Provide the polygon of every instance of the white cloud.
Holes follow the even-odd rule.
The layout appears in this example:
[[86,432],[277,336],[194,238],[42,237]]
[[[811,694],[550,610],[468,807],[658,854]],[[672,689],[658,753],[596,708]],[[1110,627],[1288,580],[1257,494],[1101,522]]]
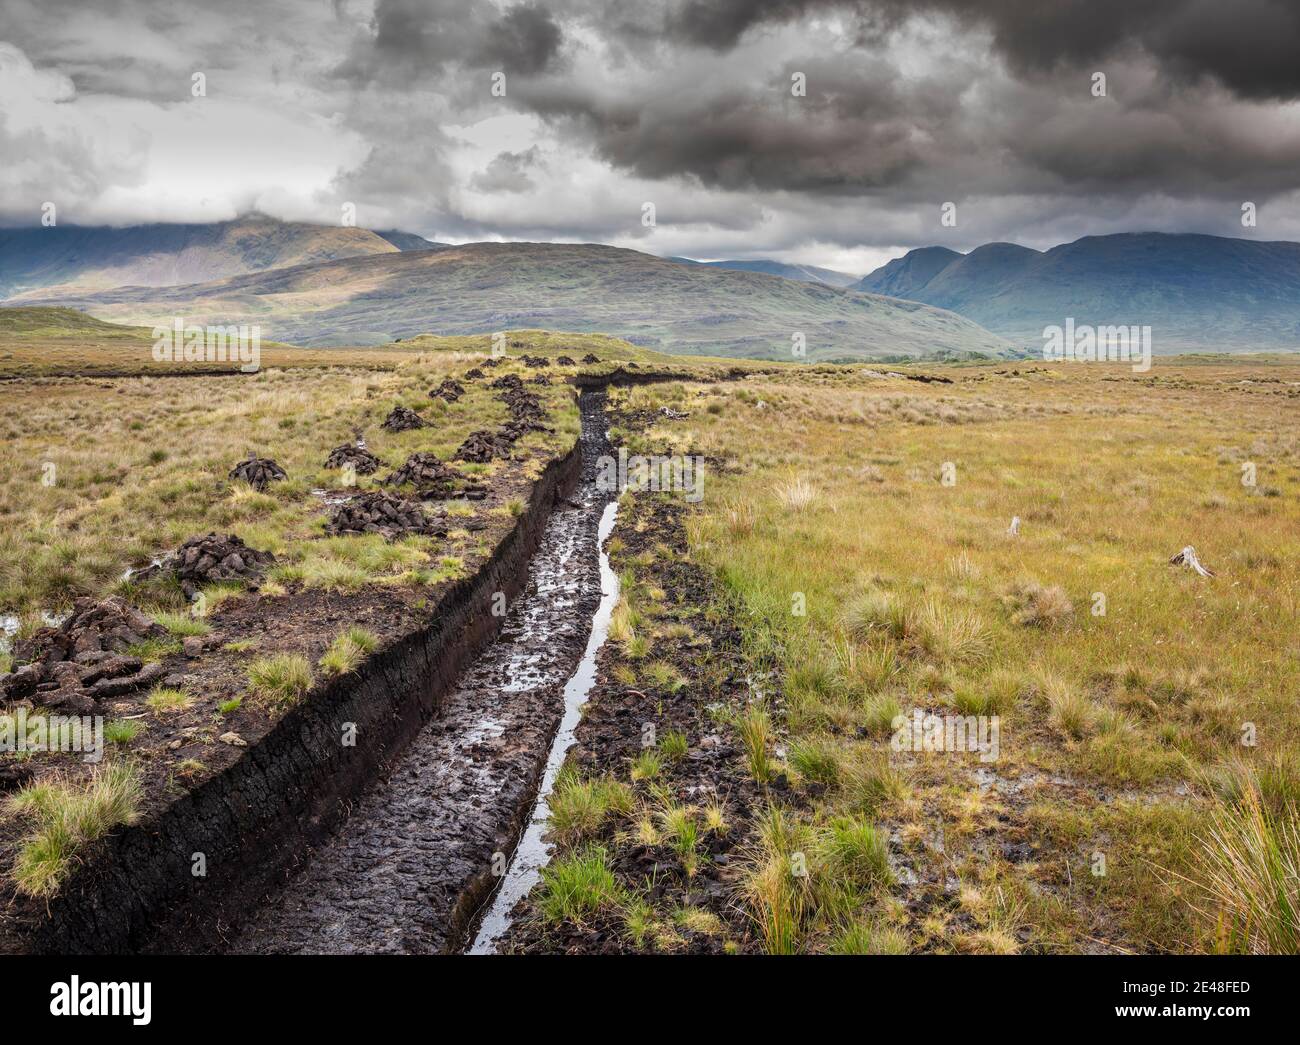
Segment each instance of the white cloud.
[[360,164],[369,149],[362,135],[343,126],[340,117],[312,114],[292,104],[280,105],[273,90],[257,101],[224,97],[208,83],[209,95],[166,104],[103,94],[79,94],[69,78],[55,71],[37,69],[17,47],[0,43],[0,149],[7,159],[0,171],[0,215],[17,223],[37,221],[43,201],[55,202],[63,223],[223,220],[255,207],[273,207],[285,216],[337,220],[339,209],[331,185],[339,170]]
[[[1001,53],[990,25],[914,13],[863,36],[856,13],[827,4],[769,5],[780,16],[755,25],[719,50],[665,34],[665,6],[652,0],[541,0],[563,35],[536,71],[510,75],[508,98],[492,98],[488,70],[459,53],[455,4],[411,0],[231,0],[221,6],[117,0],[92,9],[70,0],[0,0],[0,17],[13,42],[0,45],[0,221],[34,223],[44,200],[56,200],[64,223],[214,220],[256,208],[282,218],[335,222],[342,202],[355,202],[362,225],[403,228],[444,239],[589,240],[708,259],[763,256],[863,273],[912,246],[937,242],[961,250],[998,238],[1042,248],[1083,234],[1148,228],[1273,238],[1300,237],[1291,185],[1300,153],[1300,105],[1237,98],[1199,83],[1173,83],[1155,59],[1137,49],[1109,66],[1112,97],[1097,102],[1073,69],[1027,73]],[[1259,204],[1259,229],[1239,228],[1237,195]],[[808,73],[809,98],[797,103],[787,93],[790,68]],[[958,227],[940,225],[939,206],[958,201]],[[193,71],[207,74],[208,97],[189,97]],[[485,6],[465,17],[470,29],[496,23]],[[658,227],[641,227],[641,206],[656,204]],[[713,15],[742,18],[744,5],[718,5]],[[498,14],[515,0],[492,0]]]

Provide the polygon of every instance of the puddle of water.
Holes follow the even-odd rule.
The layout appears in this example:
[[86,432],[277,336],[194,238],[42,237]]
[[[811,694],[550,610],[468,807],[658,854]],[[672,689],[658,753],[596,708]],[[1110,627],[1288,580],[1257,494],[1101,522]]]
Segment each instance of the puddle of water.
[[128,581],[136,572],[142,572],[146,569],[162,566],[164,559],[161,557],[155,557],[151,559],[150,567],[137,569],[128,567],[121,576],[121,581]]
[[312,489],[311,495],[317,497],[327,507],[337,507],[348,502],[351,498],[351,494],[321,489]]
[[467,747],[486,740],[499,738],[504,734],[505,726],[501,721],[489,717],[483,719],[476,723],[465,733],[463,743]]
[[599,563],[602,597],[593,619],[592,628],[583,657],[564,687],[563,717],[549,753],[534,808],[526,829],[512,856],[506,873],[468,954],[495,954],[497,942],[511,926],[510,910],[540,881],[541,871],[549,861],[553,849],[543,838],[550,815],[548,800],[560,768],[575,739],[574,734],[596,675],[596,657],[606,638],[613,609],[618,599],[619,581],[603,548],[614,526],[618,505],[616,500],[605,505],[598,528]]
[[[12,641],[21,626],[21,619],[19,615],[10,613],[8,614],[0,614],[0,652],[8,652],[12,647]],[[41,614],[42,623],[48,627],[57,627],[66,619],[67,615],[55,615],[43,610]]]

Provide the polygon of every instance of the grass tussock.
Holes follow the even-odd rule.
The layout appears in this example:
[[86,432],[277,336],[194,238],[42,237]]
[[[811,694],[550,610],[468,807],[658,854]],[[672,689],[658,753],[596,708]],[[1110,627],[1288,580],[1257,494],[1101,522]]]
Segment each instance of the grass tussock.
[[1050,628],[1065,624],[1074,616],[1073,604],[1064,589],[1059,586],[1044,586],[1034,580],[1020,581],[1010,589],[1004,599],[1005,604],[1012,610],[1012,622],[1021,627]]
[[133,719],[120,719],[105,723],[104,730],[104,738],[106,742],[117,745],[126,745],[146,731],[147,727],[144,723]]
[[833,738],[816,735],[794,739],[790,745],[788,760],[790,766],[802,779],[826,786],[833,786],[839,782],[843,769],[843,757],[839,745]]
[[560,857],[542,870],[537,904],[539,912],[545,921],[555,924],[566,922],[580,925],[600,911],[617,907],[623,899],[623,892],[608,864],[608,853],[604,848],[594,847]]
[[1201,895],[1200,910],[1214,925],[1216,950],[1260,954],[1300,954],[1300,805],[1296,800],[1296,775],[1275,764],[1262,773],[1244,768],[1236,774],[1233,798],[1216,802],[1199,841],[1200,859],[1194,881]]
[[982,617],[974,610],[946,606],[932,599],[924,605],[916,615],[908,639],[914,649],[940,663],[982,663],[992,653],[987,625]]
[[190,614],[171,611],[161,611],[152,614],[154,621],[166,629],[171,635],[179,637],[204,636],[211,632],[211,626],[205,621]]
[[777,806],[769,806],[759,824],[759,840],[749,859],[751,868],[745,880],[744,893],[750,915],[767,952],[771,954],[794,954],[799,952],[805,928],[805,917],[812,904],[808,860],[812,839],[806,828],[791,814]]
[[735,725],[744,750],[749,771],[754,780],[761,784],[766,784],[772,776],[772,765],[768,752],[773,733],[771,718],[767,710],[759,705],[751,705],[737,717]]
[[833,938],[827,948],[828,953],[842,955],[901,955],[910,953],[911,949],[907,936],[897,929],[868,920],[858,920],[846,927]]
[[336,637],[317,663],[325,676],[333,676],[347,674],[356,670],[369,654],[377,648],[379,640],[376,635],[364,628],[355,625],[350,627]]
[[127,762],[111,762],[98,768],[87,785],[60,780],[48,780],[23,788],[6,803],[7,813],[33,828],[22,843],[13,870],[14,881],[19,891],[31,896],[50,897],[57,893],[69,874],[79,850],[104,836],[116,827],[137,822],[143,791],[138,772]]
[[572,846],[595,836],[606,823],[613,819],[627,816],[632,810],[634,802],[631,788],[609,776],[585,779],[567,764],[559,773],[552,792],[547,801],[550,810],[549,831],[554,840],[565,846]]
[[145,701],[146,706],[157,716],[176,713],[188,710],[193,706],[193,698],[183,690],[177,688],[160,686],[154,689],[148,696]]
[[1095,731],[1098,723],[1098,708],[1088,696],[1066,680],[1056,675],[1046,674],[1039,679],[1040,690],[1051,724],[1068,739],[1081,740]]
[[905,607],[896,597],[887,592],[867,591],[854,596],[846,602],[840,616],[841,627],[853,638],[865,641],[877,635],[883,635],[898,641],[904,640],[910,632],[909,618]]
[[804,512],[814,503],[817,497],[817,490],[805,477],[799,476],[777,486],[776,493],[778,500],[783,507],[792,512]]
[[297,703],[310,689],[314,681],[310,664],[306,657],[298,654],[280,654],[256,659],[248,667],[247,676],[254,694],[272,707],[287,707]]
[[894,876],[889,863],[887,838],[881,830],[861,818],[837,817],[827,825],[819,841],[819,851],[827,866],[827,871],[841,881],[862,888],[886,887],[892,884]]

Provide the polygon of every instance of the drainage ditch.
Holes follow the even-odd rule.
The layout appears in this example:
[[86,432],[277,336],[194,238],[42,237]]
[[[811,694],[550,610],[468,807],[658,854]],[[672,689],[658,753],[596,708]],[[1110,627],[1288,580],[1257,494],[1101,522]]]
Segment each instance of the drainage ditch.
[[600,548],[613,526],[616,503],[596,485],[596,460],[607,451],[603,392],[589,391],[582,396],[581,474],[574,494],[557,502],[530,562],[525,587],[507,613],[500,632],[455,683],[438,712],[375,783],[358,798],[345,821],[324,842],[306,854],[284,883],[267,893],[224,949],[237,953],[435,953],[461,950],[486,911],[478,951],[508,927],[508,910],[534,883],[549,851],[541,838],[547,812],[545,801],[572,737],[616,597],[617,582]]

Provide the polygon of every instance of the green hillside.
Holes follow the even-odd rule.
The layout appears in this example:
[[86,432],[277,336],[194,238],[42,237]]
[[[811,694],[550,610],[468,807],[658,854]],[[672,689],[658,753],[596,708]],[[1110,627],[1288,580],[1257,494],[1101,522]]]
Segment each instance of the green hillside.
[[801,281],[820,283],[836,287],[847,288],[859,282],[859,276],[817,266],[786,263],[767,259],[728,260],[705,262],[683,257],[676,256],[668,259],[680,263],[763,273]]
[[907,298],[954,311],[1025,347],[1041,347],[1044,326],[1061,325],[1071,316],[1079,325],[1151,325],[1154,352],[1300,350],[1300,243],[1265,242],[1209,236],[1145,233],[1089,237],[1042,252],[1009,243],[986,244],[965,255],[940,247],[921,248],[874,271],[856,285],[859,290]]
[[376,344],[428,332],[446,335],[529,328],[606,333],[667,352],[791,360],[795,333],[804,335],[807,359],[929,355],[936,352],[1003,354],[1007,344],[975,324],[952,313],[913,303],[756,273],[677,263],[635,251],[599,245],[480,243],[437,250],[383,254],[261,272],[199,285],[170,288],[130,288],[44,299],[86,309],[104,319],[149,325],[180,314],[195,322],[259,322],[265,337],[306,346]]
[[421,242],[436,247],[418,237],[394,231],[377,233],[362,228],[287,222],[254,215],[227,222],[200,224],[157,224],[120,227],[60,225],[52,227],[0,229],[0,298],[17,299],[54,292],[84,293],[122,286],[169,286],[214,280],[272,268],[415,249]]
[[0,341],[32,341],[104,339],[132,341],[144,339],[152,341],[151,330],[106,322],[80,311],[65,307],[0,307]]

